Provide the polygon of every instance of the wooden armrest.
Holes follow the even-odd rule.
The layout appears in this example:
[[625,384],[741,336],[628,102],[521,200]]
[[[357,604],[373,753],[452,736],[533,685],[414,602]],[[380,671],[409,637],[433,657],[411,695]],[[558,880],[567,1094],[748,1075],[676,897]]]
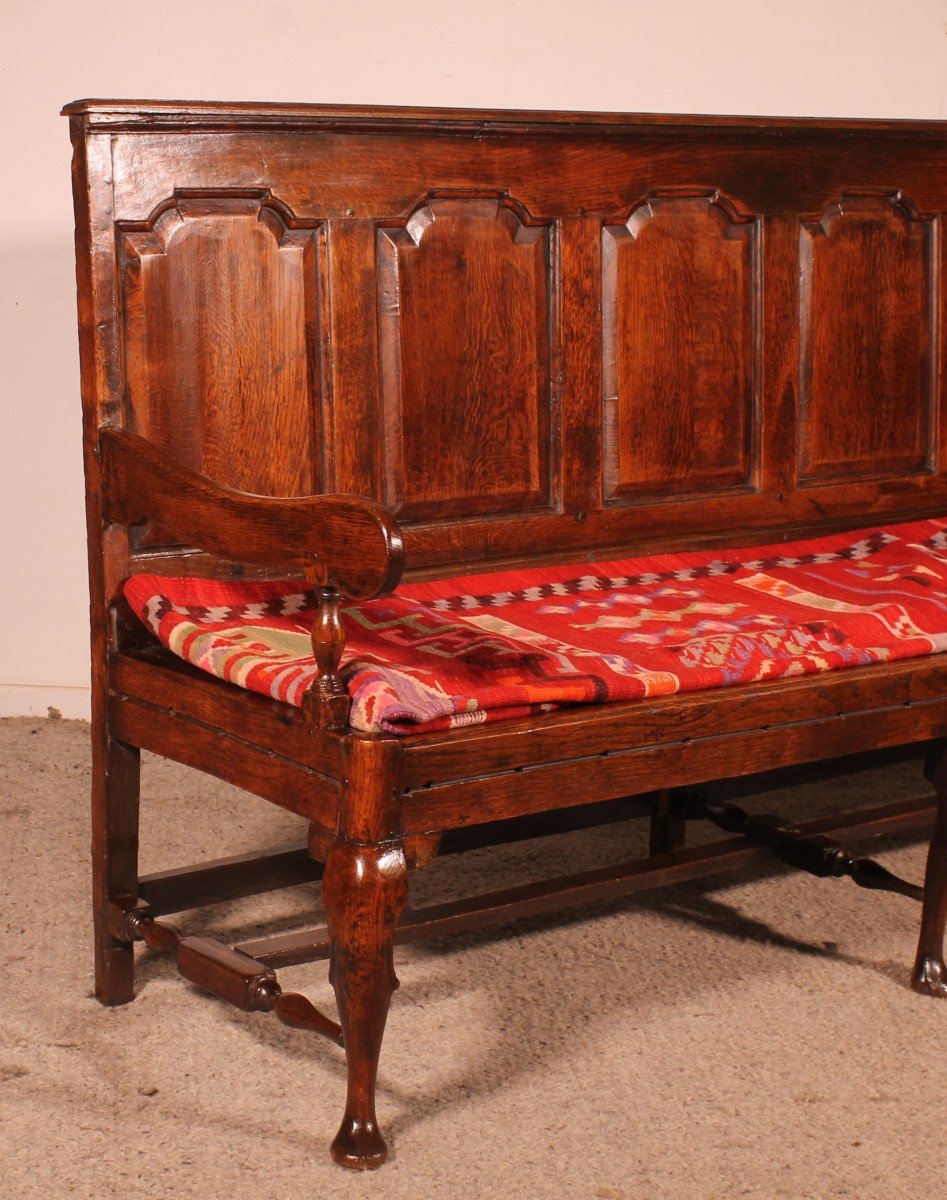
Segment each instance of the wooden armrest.
[[233,561],[304,568],[324,567],[328,578],[342,593],[355,599],[366,599],[394,590],[401,576],[404,558],[403,543],[396,520],[383,506],[362,497],[335,494],[307,497],[264,497],[221,486],[183,465],[145,438],[121,428],[105,427],[98,432],[103,481],[103,519],[130,526],[152,520],[165,532],[200,549]]

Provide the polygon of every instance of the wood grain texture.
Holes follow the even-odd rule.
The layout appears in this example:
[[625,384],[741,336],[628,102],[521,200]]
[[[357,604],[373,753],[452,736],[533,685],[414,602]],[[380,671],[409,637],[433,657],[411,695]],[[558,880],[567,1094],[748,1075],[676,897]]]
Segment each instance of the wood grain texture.
[[378,1126],[375,1107],[375,1092],[379,1057],[391,996],[399,984],[393,965],[394,933],[407,898],[407,870],[401,845],[363,846],[340,841],[329,855],[323,882],[323,899],[331,943],[330,977],[337,999],[345,1046],[347,1069],[347,1095],[343,1121],[330,1149],[338,1164],[355,1169],[375,1169],[387,1158],[387,1146]]
[[163,204],[148,223],[123,227],[120,242],[124,293],[127,421],[130,427],[199,473],[236,489],[271,495],[307,495],[321,490],[321,348],[318,256],[320,249],[319,230],[290,228],[291,214],[264,193],[247,196],[236,190],[229,195],[178,197]]
[[563,217],[558,223],[558,250],[554,280],[558,302],[559,345],[554,345],[555,376],[559,381],[561,412],[561,436],[557,447],[554,442],[554,458],[561,461],[563,511],[575,515],[570,525],[581,527],[588,514],[600,508],[602,500],[602,323],[601,319],[602,287],[601,222],[594,217]]
[[202,129],[200,125],[117,131],[114,137],[116,219],[144,221],[168,195],[168,174],[172,170],[184,191],[270,187],[300,220],[405,220],[431,190],[455,195],[509,192],[537,219],[593,214],[613,224],[626,220],[630,209],[653,189],[708,187],[739,198],[753,212],[820,214],[846,190],[877,187],[879,177],[902,189],[923,212],[937,210],[931,200],[945,184],[944,133],[900,137],[867,124],[835,131],[818,123],[789,132],[748,124],[720,129],[665,125],[658,119],[609,130],[578,119],[568,132],[547,126],[484,129],[471,122],[460,125],[352,122],[334,129],[312,124],[273,125],[263,133],[252,128]]
[[323,882],[323,900],[331,943],[330,978],[337,999],[346,1053],[347,1091],[344,1116],[331,1148],[336,1163],[354,1169],[375,1169],[385,1161],[388,1147],[376,1121],[375,1096],[379,1056],[392,993],[399,986],[393,963],[394,933],[408,894],[407,867],[401,838],[392,836],[399,827],[400,749],[385,740],[364,738],[347,742],[346,766],[340,808],[339,837],[328,855]]
[[934,360],[935,330],[939,305],[933,290],[939,274],[933,256],[935,230],[931,220],[919,217],[910,200],[895,196],[846,196],[825,211],[820,221],[802,224],[800,239],[801,321],[800,474],[805,479],[917,473],[935,468],[936,453],[933,435],[936,428]]
[[658,780],[668,787],[679,787],[849,754],[860,748],[895,746],[947,736],[947,697],[941,696],[906,706],[895,706],[753,728],[743,733],[706,734],[702,737],[650,746],[629,741],[612,749],[567,760],[547,761],[534,767],[445,783],[406,793],[403,802],[403,830],[406,835],[421,834],[556,808],[651,791]]
[[146,701],[250,742],[334,778],[341,777],[342,743],[338,735],[308,727],[299,708],[229,685],[221,686],[221,681],[163,649],[140,656],[113,654],[109,661],[109,687],[111,692]]
[[[345,1040],[349,1089],[334,1156],[347,1167],[378,1166],[387,1151],[374,1114],[378,1056],[395,979],[392,945],[437,929],[461,929],[757,861],[759,845],[680,848],[682,832],[667,789],[750,775],[947,738],[944,668],[938,657],[640,702],[573,709],[401,740],[313,726],[341,721],[339,593],[365,598],[395,587],[405,562],[412,576],[791,538],[947,513],[942,214],[947,210],[947,124],[668,117],[104,101],[70,105],[93,639],[93,858],[97,994],[108,1004],[132,997],[132,934],[156,949],[176,950],[182,937],[147,914],[141,890],[170,905],[319,876],[294,850],[139,880],[136,859],[138,749],[153,751],[248,789],[309,821],[308,855],[323,861],[328,934],[284,936],[270,952],[296,960],[315,938],[330,957],[342,1028],[279,988],[265,964],[193,938],[183,950],[185,974],[243,1007],[272,1009],[287,1023]],[[120,585],[133,570],[246,576],[300,574],[323,596],[313,640],[324,692],[304,714],[176,664],[131,626]],[[453,850],[589,823],[628,805],[653,815],[653,859],[428,909],[398,924],[407,896],[407,870]],[[942,753],[929,768],[941,805],[927,875],[915,987],[941,996],[947,863]],[[853,819],[862,833],[908,828],[923,809],[893,806]]]
[[386,504],[405,520],[521,510],[550,504],[550,436],[552,417],[550,342],[550,252],[548,228],[526,224],[527,215],[498,199],[429,199],[401,229],[379,229],[378,272]]
[[264,798],[328,829],[334,830],[338,825],[339,782],[306,766],[283,758],[267,747],[262,747],[156,705],[124,696],[113,696],[109,705],[109,726],[129,744],[203,771]]
[[[647,857],[559,877],[515,885],[500,891],[466,897],[416,909],[406,909],[394,932],[394,944],[399,945],[503,924],[576,905],[607,902],[617,898],[693,880],[772,860],[771,847],[742,838],[725,839],[685,849],[682,844],[670,851],[652,851]],[[881,837],[929,829],[936,808],[928,796],[850,813],[837,813],[796,827],[807,837],[818,838],[833,836]],[[239,949],[271,967],[290,966],[327,957],[332,949],[327,929],[317,927],[242,943]]]
[[60,115],[91,117],[98,127],[138,125],[174,129],[242,125],[257,128],[303,123],[314,127],[404,126],[434,129],[512,127],[521,133],[538,126],[558,129],[564,136],[574,135],[576,127],[624,129],[647,128],[726,129],[772,131],[803,130],[811,137],[861,131],[890,133],[902,139],[944,138],[943,122],[928,120],[825,118],[819,119],[777,116],[631,113],[529,109],[503,109],[329,104],[245,101],[227,102],[84,97],[64,105]]
[[[112,275],[132,272],[121,322],[105,320],[99,339],[117,347],[111,390],[125,397],[124,421],[143,430],[149,417],[139,377],[145,363],[161,393],[180,379],[224,447],[223,413],[251,422],[255,404],[240,380],[267,380],[282,366],[268,427],[222,453],[248,475],[273,470],[252,490],[322,489],[362,495],[399,508],[410,570],[495,565],[529,550],[534,558],[710,537],[722,528],[751,540],[947,508],[947,483],[936,448],[946,437],[940,374],[941,249],[936,214],[947,208],[947,139],[939,125],[619,117],[445,113],[422,120],[399,110],[196,106],[141,108],[132,103],[77,109],[78,135],[108,143],[111,219],[103,223],[100,254],[112,243]],[[236,254],[238,278],[264,282],[257,308],[245,310],[246,295],[217,297],[223,244]],[[240,379],[229,362],[211,384],[196,345],[208,319],[214,345],[241,347]],[[866,386],[846,367],[846,348],[863,335],[876,348],[857,362],[885,361]],[[173,423],[184,460],[197,461],[202,415]],[[806,384],[813,320],[842,351],[820,353],[814,382]],[[812,275],[838,281],[799,289],[800,244],[817,244]],[[859,286],[877,242],[881,269]],[[181,296],[164,278],[180,258]],[[206,316],[193,296],[215,296],[214,316]],[[166,250],[147,251],[167,222]],[[890,416],[900,404],[912,415],[899,426]],[[842,434],[835,394],[846,408]],[[831,458],[851,465],[832,475]],[[809,236],[825,220],[833,232]]]
[[346,492],[381,498],[383,494],[383,447],[380,432],[383,422],[380,396],[375,222],[368,220],[332,220],[328,222],[327,275],[328,310],[325,330],[327,385],[330,409],[326,435],[327,449],[327,486]]
[[109,928],[107,907],[116,900],[135,896],[137,892],[140,784],[140,752],[136,743],[127,744],[109,735],[104,754],[96,755],[93,765],[92,801],[92,879],[95,952],[95,993],[100,1002],[110,1006],[129,1002],[134,996],[134,962],[130,939],[116,938]]
[[333,495],[270,498],[250,494],[217,485],[157,448],[151,441],[126,430],[107,428],[100,431],[104,505],[107,519],[129,526],[150,520],[179,539],[237,562],[257,562],[291,568],[320,569],[351,597],[366,598],[394,589],[403,566],[403,547],[397,523],[379,504],[358,497]]
[[741,216],[730,201],[715,193],[702,195],[657,195],[636,206],[626,223],[603,230],[603,323],[605,409],[604,458],[606,500],[692,493],[755,484],[754,448],[759,442],[760,366],[758,220]]
[[103,534],[101,477],[97,449],[97,425],[120,414],[120,341],[117,322],[118,300],[116,284],[111,142],[108,136],[87,136],[81,120],[71,120],[70,135],[73,149],[72,179],[76,224],[76,271],[88,563],[92,604],[90,609],[92,742],[91,845],[95,996],[106,1006],[128,1002],[134,997],[134,960],[132,944],[109,927],[108,907],[117,897],[134,896],[138,871],[138,844],[140,757],[137,746],[117,740],[108,720],[108,655],[113,625],[108,612],[127,570],[128,538],[126,530],[114,529]]
[[155,953],[173,955],[179,972],[186,980],[247,1012],[272,1012],[284,1023],[292,1027],[313,1031],[342,1046],[342,1028],[314,1007],[306,997],[297,993],[285,993],[272,970],[240,951],[211,938],[182,935],[175,927],[156,919],[152,911],[142,901],[128,900],[111,905],[112,924],[125,936],[141,940]]
[[[566,708],[558,712],[521,718],[500,723],[412,737],[404,747],[404,782],[411,790],[432,788],[437,783],[511,771],[528,772],[532,767],[574,757],[607,760],[614,752],[630,747],[657,747],[690,742],[705,736],[738,737],[744,733],[802,721],[837,717],[843,719],[860,711],[889,707],[894,710],[943,697],[945,667],[939,656],[776,680],[711,691],[677,694],[636,702]],[[860,749],[854,736],[849,752]],[[818,737],[812,737],[812,748],[819,750]]]
[[308,854],[305,840],[274,848],[268,851],[236,855],[148,874],[138,879],[138,895],[153,916],[159,916],[231,901],[281,888],[310,883],[321,878],[322,868]]
[[317,605],[317,614],[311,629],[311,641],[317,674],[303,698],[303,712],[309,726],[314,729],[327,730],[344,729],[348,724],[350,709],[350,696],[338,673],[345,644],[345,631],[341,614],[342,597],[336,587],[319,586],[315,590]]

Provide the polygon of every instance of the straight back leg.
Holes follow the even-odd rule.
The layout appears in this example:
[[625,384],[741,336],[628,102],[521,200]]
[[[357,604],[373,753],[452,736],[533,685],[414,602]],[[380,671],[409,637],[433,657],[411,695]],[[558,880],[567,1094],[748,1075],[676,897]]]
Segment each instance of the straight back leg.
[[94,722],[93,751],[92,821],[93,909],[95,956],[95,995],[104,1005],[119,1005],[134,999],[134,954],[132,941],[117,938],[109,928],[108,911],[110,902],[136,896],[138,883],[138,850],[140,750],[110,737],[106,720]]

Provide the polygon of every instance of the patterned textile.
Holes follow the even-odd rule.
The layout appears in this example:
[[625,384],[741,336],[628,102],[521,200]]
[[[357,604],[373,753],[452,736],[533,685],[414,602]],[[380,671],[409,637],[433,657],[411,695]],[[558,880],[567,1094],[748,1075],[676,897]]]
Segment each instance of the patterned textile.
[[[731,552],[711,551],[503,572],[403,585],[395,595],[344,608],[347,642],[342,671],[352,698],[351,724],[362,731],[407,734],[495,720],[567,704],[637,699],[938,653],[947,648],[947,522],[944,518]],[[314,597],[294,582],[238,583],[138,575],[125,583],[125,597],[144,622],[179,656],[232,683],[298,705],[316,673],[309,639]]]

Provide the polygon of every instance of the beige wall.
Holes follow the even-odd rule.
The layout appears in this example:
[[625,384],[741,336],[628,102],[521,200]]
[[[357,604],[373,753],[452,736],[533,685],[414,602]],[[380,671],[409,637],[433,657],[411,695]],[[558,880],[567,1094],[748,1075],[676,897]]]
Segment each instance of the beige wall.
[[476,3],[309,0],[149,0],[148,4],[5,0],[0,61],[0,283],[0,429],[0,715],[41,712],[53,704],[69,716],[87,713],[86,596],[68,136],[59,106],[79,96],[243,99],[771,114],[936,117],[944,116],[947,61],[946,0],[715,0],[480,0]]

